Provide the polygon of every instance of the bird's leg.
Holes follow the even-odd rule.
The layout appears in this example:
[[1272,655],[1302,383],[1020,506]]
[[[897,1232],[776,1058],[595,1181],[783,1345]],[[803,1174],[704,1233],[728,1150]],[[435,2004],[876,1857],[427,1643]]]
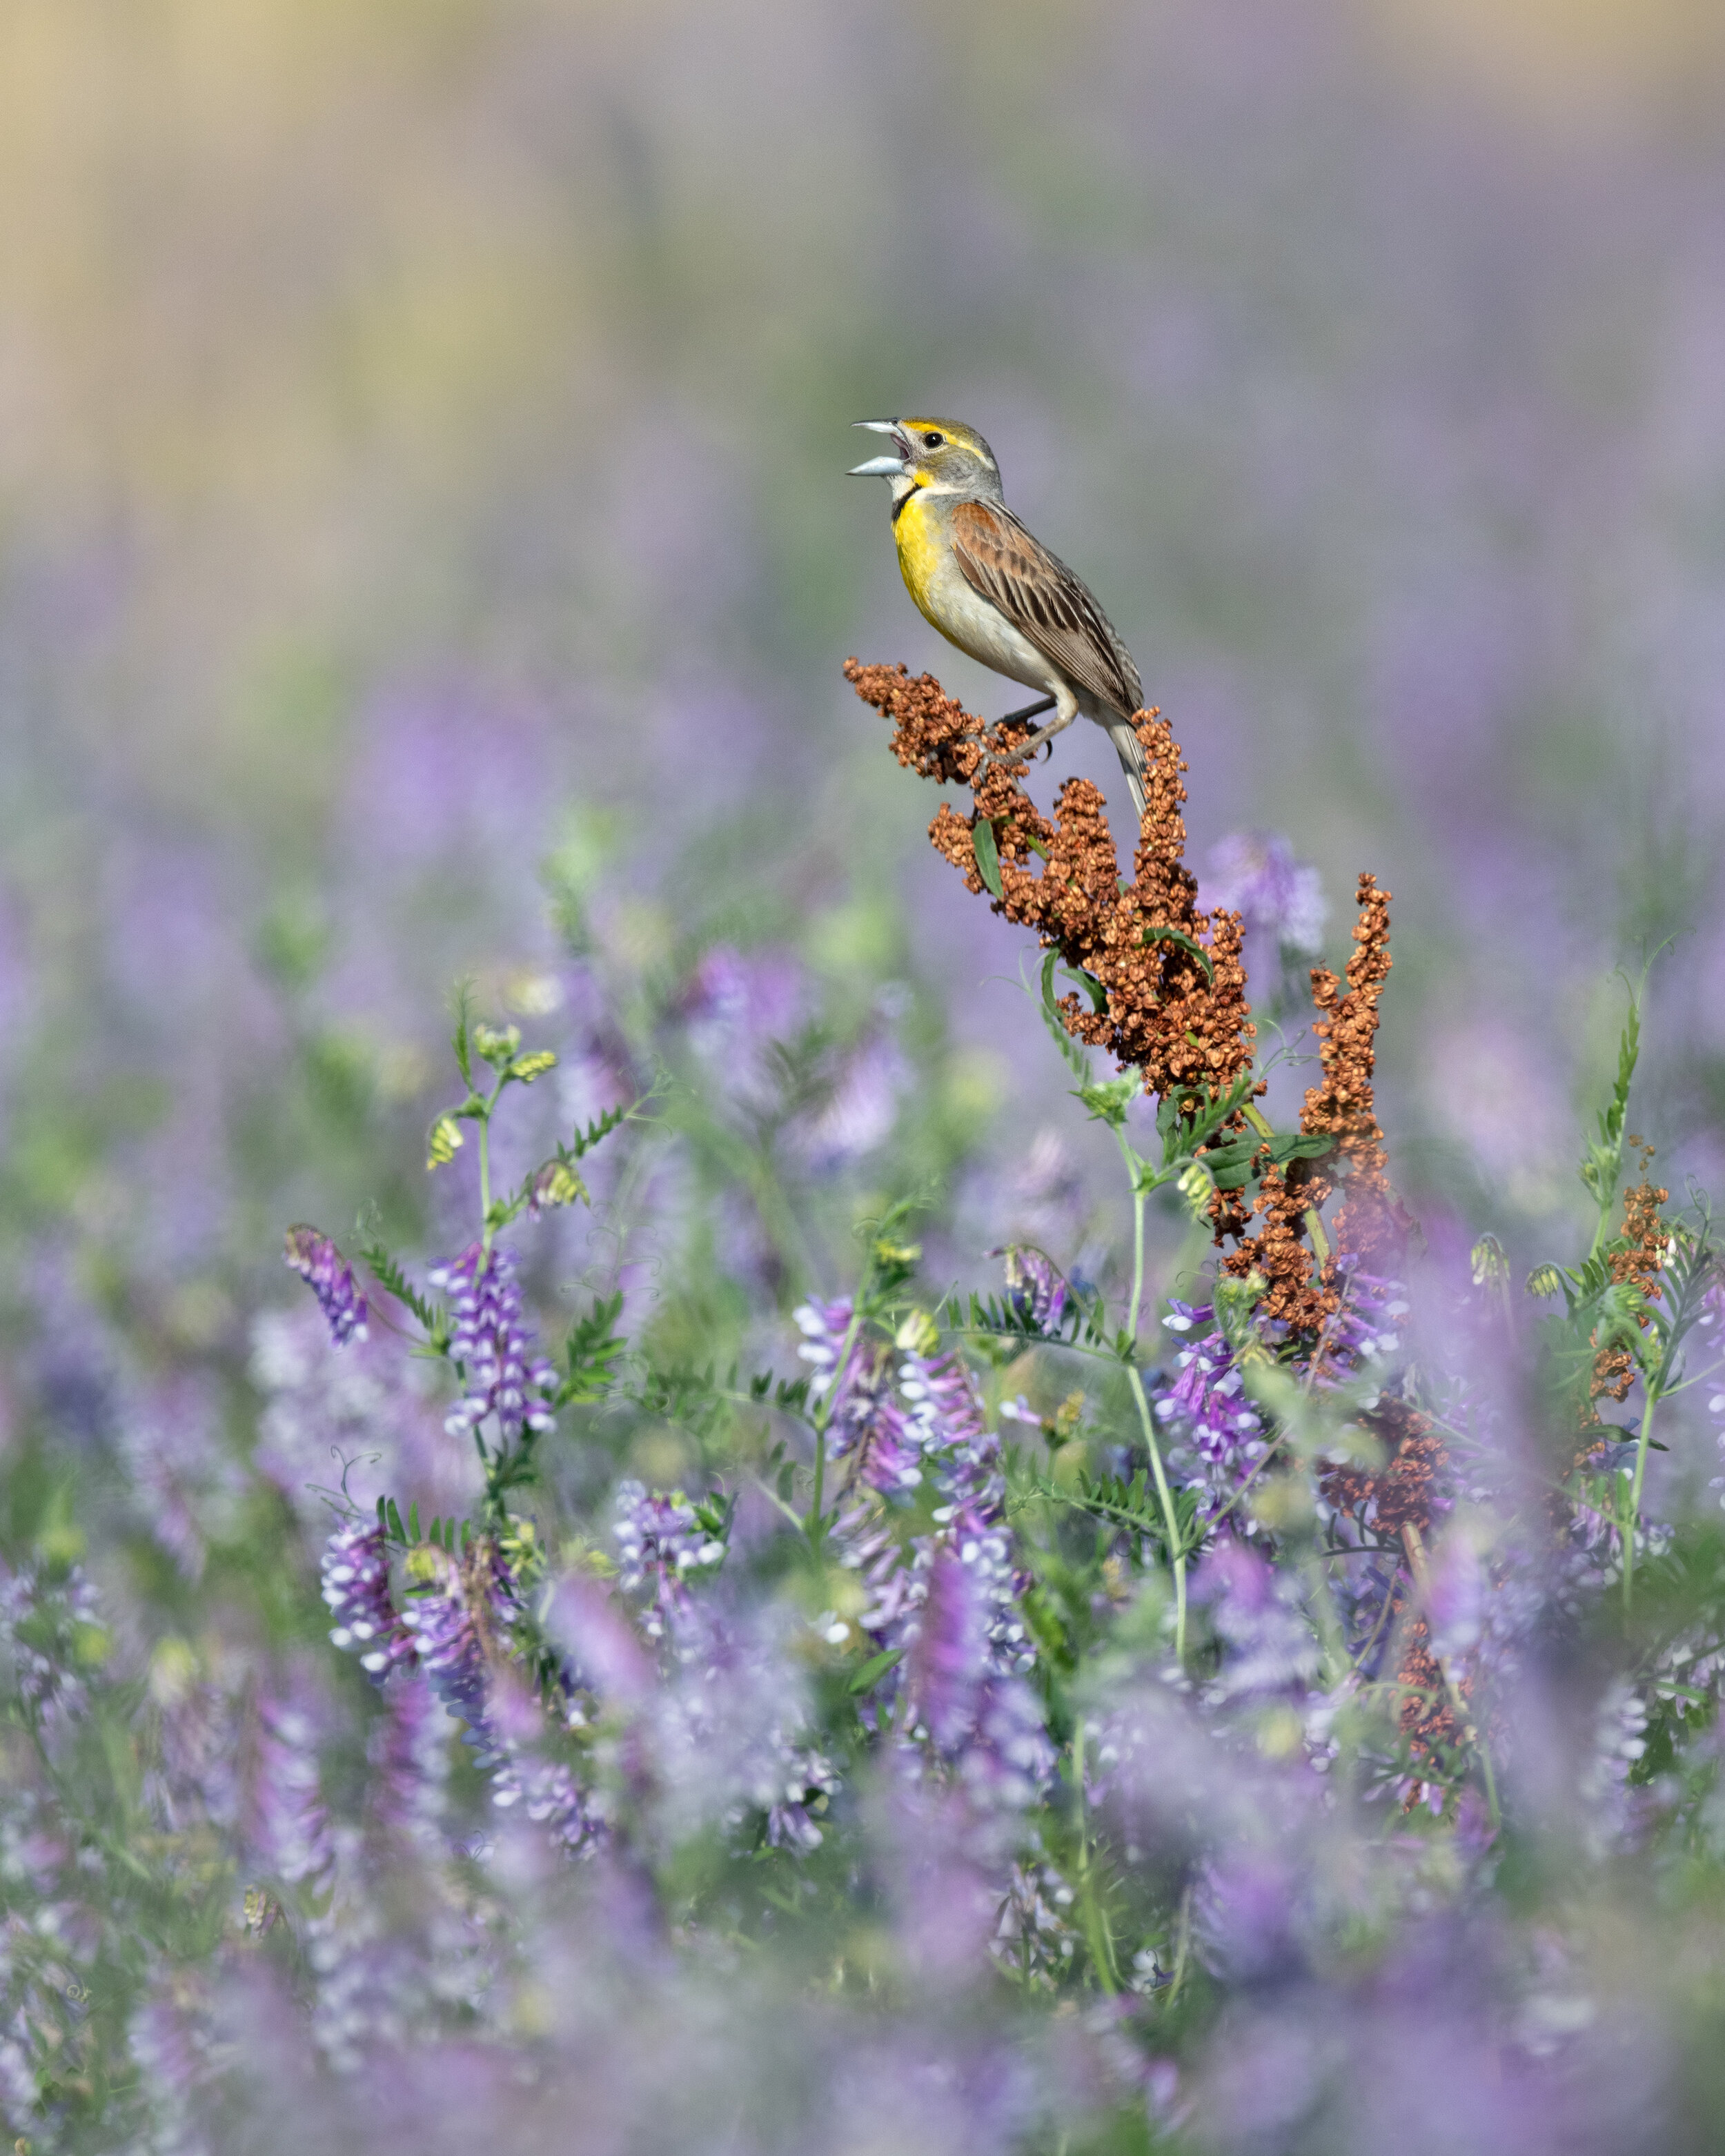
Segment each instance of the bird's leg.
[[[985,763],[1029,761],[1037,749],[1044,746],[1072,723],[1076,713],[1055,720],[1009,749],[988,749],[984,752]],[[1009,714],[999,723],[1001,726],[1035,715],[1055,704],[1056,699],[1051,695],[1017,712]]]
[[1054,695],[1049,694],[1016,711],[1006,715],[997,723],[997,726],[1014,723],[1036,716],[1045,711],[1054,707],[1057,699]]

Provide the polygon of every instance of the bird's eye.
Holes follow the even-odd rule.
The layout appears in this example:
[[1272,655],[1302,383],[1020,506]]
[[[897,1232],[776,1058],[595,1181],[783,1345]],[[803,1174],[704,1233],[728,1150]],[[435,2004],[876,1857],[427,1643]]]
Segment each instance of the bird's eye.
[[937,431],[931,431],[924,434],[922,438],[925,447],[932,449],[943,445],[946,439],[942,434]]

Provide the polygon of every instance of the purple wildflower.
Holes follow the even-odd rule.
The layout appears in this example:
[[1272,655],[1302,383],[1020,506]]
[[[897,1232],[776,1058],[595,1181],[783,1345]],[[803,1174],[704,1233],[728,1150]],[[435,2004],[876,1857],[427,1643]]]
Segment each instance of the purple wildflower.
[[1324,1336],[1330,1361],[1353,1373],[1367,1364],[1386,1360],[1400,1345],[1397,1326],[1409,1312],[1406,1291],[1399,1282],[1362,1270],[1355,1256],[1343,1253],[1335,1262],[1344,1276],[1341,1309],[1327,1322]]
[[12,1686],[31,1719],[48,1728],[80,1717],[89,1703],[88,1672],[101,1658],[105,1641],[95,1589],[76,1565],[61,1580],[51,1580],[39,1566],[30,1565],[0,1582],[0,1649],[6,1650]]
[[286,1231],[285,1261],[306,1281],[315,1293],[336,1346],[345,1345],[350,1339],[365,1340],[367,1336],[367,1304],[357,1288],[352,1269],[332,1241],[314,1227],[300,1224]]
[[446,1426],[454,1435],[475,1430],[487,1415],[495,1414],[502,1440],[514,1440],[524,1427],[537,1434],[552,1427],[552,1415],[542,1394],[556,1382],[552,1366],[533,1349],[533,1332],[523,1319],[520,1288],[513,1280],[514,1255],[497,1245],[488,1251],[476,1241],[458,1257],[429,1272],[429,1282],[449,1296],[454,1326],[449,1352],[461,1368],[467,1393],[447,1418]]
[[308,1715],[291,1702],[265,1701],[260,1711],[261,1731],[258,1749],[254,1834],[260,1852],[273,1871],[287,1884],[322,1887],[334,1866],[336,1856],[327,1812],[321,1800],[314,1727]]
[[1224,1537],[1207,1554],[1194,1583],[1194,1600],[1211,1604],[1213,1625],[1224,1648],[1222,1665],[1212,1687],[1212,1696],[1219,1701],[1305,1689],[1316,1674],[1319,1660],[1316,1640],[1304,1613],[1299,1580],[1276,1571],[1257,1550],[1246,1543]]
[[336,1622],[329,1636],[338,1648],[358,1652],[362,1666],[374,1682],[382,1685],[393,1668],[413,1658],[414,1640],[397,1614],[390,1596],[386,1539],[381,1526],[340,1527],[330,1537],[322,1558],[322,1596]]
[[865,1358],[860,1328],[853,1330],[855,1305],[849,1296],[823,1303],[812,1298],[793,1312],[793,1320],[805,1337],[798,1357],[813,1366],[809,1392],[817,1402],[830,1397],[829,1419],[840,1419]]
[[383,1691],[383,1712],[374,1728],[367,1751],[372,1774],[369,1794],[370,1811],[382,1829],[434,1844],[442,1817],[448,1774],[447,1719],[430,1684],[421,1674],[403,1671]]
[[1009,1301],[1021,1322],[1035,1330],[1051,1332],[1058,1328],[1066,1304],[1068,1288],[1065,1278],[1050,1260],[1038,1250],[1014,1245],[1005,1250],[1005,1270]]
[[434,1549],[422,1554],[432,1573],[402,1614],[402,1623],[413,1636],[418,1661],[447,1711],[468,1726],[464,1741],[472,1748],[480,1769],[492,1773],[505,1757],[504,1742],[490,1714],[489,1669],[501,1659],[501,1641],[514,1621],[516,1609],[514,1575],[490,1539],[481,1538],[470,1544],[458,1560]]
[[791,953],[766,951],[746,954],[722,944],[711,948],[701,959],[683,996],[689,1044],[709,1071],[714,1082],[737,1104],[765,1111],[773,1106],[780,1091],[779,1071],[769,1051],[773,1042],[790,1038],[803,1021],[808,999],[808,978],[799,962]]
[[867,1490],[886,1495],[916,1487],[922,1480],[920,1439],[892,1393],[890,1364],[880,1345],[853,1328],[854,1306],[848,1297],[828,1304],[810,1301],[798,1308],[793,1317],[806,1337],[798,1354],[815,1368],[809,1390],[814,1399],[829,1399],[827,1442],[829,1462],[843,1467],[844,1481],[855,1494]]
[[1278,834],[1257,831],[1233,833],[1221,839],[1209,853],[1202,903],[1241,914],[1248,929],[1269,932],[1281,947],[1312,955],[1322,947],[1322,929],[1329,911],[1317,868],[1296,863],[1290,841]]
[[1458,1523],[1446,1534],[1433,1554],[1424,1585],[1422,1599],[1430,1630],[1431,1650],[1441,1663],[1450,1663],[1469,1653],[1479,1642],[1484,1628],[1488,1581],[1478,1543],[1464,1523]]
[[911,1735],[927,1738],[936,1753],[948,1758],[955,1757],[976,1732],[982,1689],[988,1673],[987,1612],[974,1589],[978,1576],[949,1549],[937,1549],[932,1557],[917,1625],[906,1663]]
[[[1217,1327],[1203,1337],[1189,1341],[1177,1357],[1178,1378],[1154,1394],[1154,1411],[1158,1422],[1173,1425],[1184,1440],[1170,1460],[1186,1486],[1200,1488],[1208,1494],[1199,1516],[1208,1518],[1237,1490],[1266,1454],[1267,1444],[1261,1419],[1245,1394],[1241,1376],[1225,1334]],[[1176,1334],[1189,1336],[1199,1327],[1214,1325],[1214,1308],[1172,1300],[1163,1325]]]
[[639,1481],[625,1480],[615,1490],[613,1534],[619,1549],[620,1589],[629,1596],[644,1596],[641,1627],[652,1640],[663,1640],[670,1624],[689,1605],[687,1581],[691,1575],[717,1565],[726,1555],[726,1545],[708,1532],[682,1493],[649,1492]]
[[1030,1989],[1052,1989],[1069,1970],[1079,1935],[1069,1913],[1075,1898],[1073,1889],[1054,1867],[1045,1863],[1014,1863],[988,1950],[1002,1970]]
[[780,1795],[768,1810],[766,1836],[770,1846],[787,1848],[799,1855],[807,1855],[821,1844],[823,1834],[813,1815],[823,1810],[840,1784],[838,1771],[830,1760],[814,1747],[781,1745]]

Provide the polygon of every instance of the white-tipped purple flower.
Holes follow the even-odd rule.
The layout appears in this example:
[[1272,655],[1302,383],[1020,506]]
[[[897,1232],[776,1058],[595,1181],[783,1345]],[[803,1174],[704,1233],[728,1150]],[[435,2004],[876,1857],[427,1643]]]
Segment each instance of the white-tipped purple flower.
[[501,1439],[512,1441],[525,1428],[537,1434],[552,1427],[553,1417],[544,1394],[555,1383],[555,1371],[535,1349],[533,1332],[523,1317],[520,1289],[513,1279],[514,1255],[497,1245],[488,1251],[477,1241],[456,1258],[429,1272],[429,1281],[448,1296],[453,1327],[449,1353],[462,1371],[467,1392],[446,1420],[451,1435],[474,1432],[488,1415],[495,1415]]
[[270,1867],[287,1884],[322,1886],[333,1869],[336,1855],[328,1815],[321,1799],[315,1729],[308,1715],[292,1702],[266,1700],[261,1707],[252,1832],[259,1849]]
[[1005,1250],[1005,1272],[1009,1301],[1021,1322],[1038,1331],[1052,1332],[1059,1327],[1069,1293],[1066,1281],[1052,1262],[1040,1250],[1014,1245]]
[[854,1305],[848,1297],[825,1303],[809,1301],[793,1314],[805,1337],[798,1354],[814,1367],[809,1390],[815,1399],[828,1399],[827,1454],[831,1464],[847,1462],[843,1478],[857,1492],[866,1488],[885,1495],[916,1487],[922,1481],[922,1440],[891,1390],[890,1365],[880,1344],[853,1326]]
[[315,1293],[336,1346],[367,1337],[367,1304],[357,1286],[352,1270],[331,1240],[314,1227],[300,1224],[286,1230],[285,1262],[306,1281]]
[[514,1575],[490,1539],[483,1538],[470,1545],[458,1560],[434,1550],[424,1553],[433,1572],[403,1612],[402,1622],[413,1636],[418,1664],[448,1712],[467,1725],[466,1742],[483,1771],[494,1772],[505,1758],[505,1745],[490,1712],[489,1669],[516,1616]]
[[810,1397],[818,1401],[830,1399],[829,1418],[835,1419],[842,1416],[851,1390],[863,1367],[864,1356],[860,1328],[852,1328],[855,1306],[850,1297],[840,1297],[826,1303],[812,1298],[793,1312],[794,1322],[805,1337],[798,1352],[800,1358],[811,1365]]
[[89,1705],[90,1673],[102,1658],[105,1640],[96,1592],[80,1567],[74,1566],[61,1580],[53,1581],[41,1567],[32,1563],[10,1577],[0,1578],[0,1654],[7,1661],[11,1686],[31,1719],[49,1728],[80,1717]]
[[682,1493],[649,1492],[639,1481],[624,1480],[615,1491],[613,1532],[619,1553],[619,1584],[624,1594],[642,1599],[642,1628],[650,1640],[663,1640],[670,1625],[689,1606],[688,1579],[717,1566],[726,1556],[726,1544],[709,1532]]
[[[1163,1325],[1186,1342],[1177,1356],[1178,1377],[1153,1394],[1155,1417],[1183,1441],[1170,1460],[1184,1484],[1208,1492],[1199,1516],[1209,1519],[1247,1478],[1264,1456],[1268,1446],[1262,1420],[1247,1396],[1228,1337],[1214,1322],[1214,1306],[1172,1300]],[[1191,1337],[1201,1327],[1212,1327],[1200,1338]]]
[[339,1528],[329,1537],[321,1560],[322,1595],[336,1622],[329,1637],[337,1647],[358,1654],[362,1666],[375,1683],[382,1685],[392,1669],[413,1658],[413,1640],[396,1612],[389,1591],[388,1548],[382,1528],[355,1525]]
[[1239,1541],[1222,1538],[1205,1558],[1194,1582],[1194,1601],[1210,1605],[1214,1626],[1223,1646],[1223,1661],[1213,1689],[1218,1700],[1266,1696],[1305,1689],[1317,1673],[1319,1660],[1317,1640],[1304,1612],[1300,1579],[1276,1571],[1254,1547]]

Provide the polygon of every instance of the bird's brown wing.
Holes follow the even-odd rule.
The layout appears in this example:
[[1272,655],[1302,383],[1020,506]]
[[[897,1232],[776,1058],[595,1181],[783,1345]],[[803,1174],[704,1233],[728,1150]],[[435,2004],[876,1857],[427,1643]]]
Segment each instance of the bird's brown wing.
[[1078,688],[1106,707],[1128,717],[1142,706],[1142,691],[1136,665],[1101,609],[1083,583],[1001,506],[970,500],[953,509],[949,526],[956,558],[968,582],[1011,621],[1031,643]]

